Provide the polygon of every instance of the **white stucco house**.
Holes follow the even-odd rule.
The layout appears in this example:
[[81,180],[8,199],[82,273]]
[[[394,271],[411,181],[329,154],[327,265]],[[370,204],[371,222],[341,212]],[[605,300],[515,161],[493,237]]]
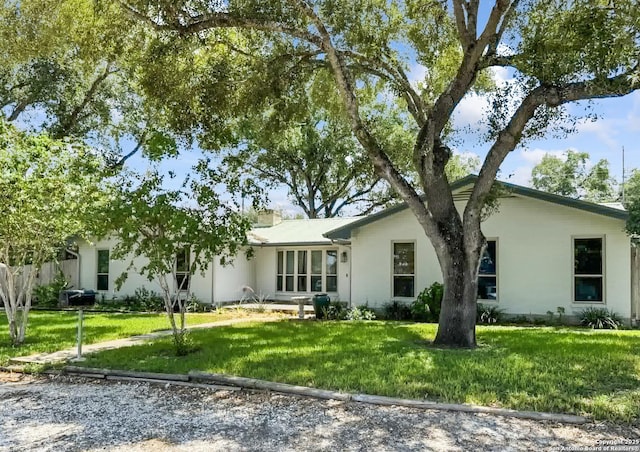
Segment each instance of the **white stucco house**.
[[[638,280],[639,260],[624,229],[627,213],[620,205],[601,205],[567,198],[511,184],[504,184],[507,191],[500,201],[499,211],[483,222],[483,231],[488,240],[488,247],[481,264],[479,301],[498,306],[508,314],[543,315],[562,306],[568,316],[591,306],[605,307],[626,319],[637,319],[639,310]],[[402,204],[365,217],[280,221],[278,214],[272,214],[262,226],[254,228],[249,235],[254,257],[237,256],[232,265],[222,266],[216,259],[204,274],[192,275],[191,290],[202,301],[216,303],[236,301],[242,297],[244,285],[275,300],[289,300],[295,296],[328,293],[333,300],[379,308],[393,300],[412,302],[422,289],[441,279],[440,269],[433,248],[410,210]],[[154,285],[139,275],[130,274],[124,286],[115,293],[114,280],[126,269],[126,263],[109,259],[112,242],[104,241],[92,244],[84,243],[79,246],[80,269],[79,281],[82,288],[98,290],[109,297],[132,294],[140,285],[158,291]],[[470,176],[454,183],[455,200],[460,210],[464,206],[475,176]]]

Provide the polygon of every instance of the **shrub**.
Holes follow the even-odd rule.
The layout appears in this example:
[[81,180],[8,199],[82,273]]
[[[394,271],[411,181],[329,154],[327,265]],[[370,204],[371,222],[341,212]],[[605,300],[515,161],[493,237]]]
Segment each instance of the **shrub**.
[[531,324],[532,320],[528,317],[525,315],[520,315],[515,316],[509,319],[509,322],[516,324]]
[[158,294],[153,291],[147,290],[144,286],[135,290],[133,298],[133,303],[132,309],[140,309],[146,311],[152,311],[159,312],[165,310],[165,306],[163,298]]
[[186,304],[185,309],[186,312],[194,313],[198,313],[205,312],[210,309],[210,305],[203,302],[194,295],[192,293],[189,299]]
[[348,310],[346,316],[346,320],[375,320],[376,318],[375,312],[366,306],[360,306]]
[[38,306],[47,307],[55,307],[58,305],[60,292],[68,287],[68,283],[65,278],[64,274],[60,270],[51,284],[35,286],[33,290],[33,296],[34,300]]
[[429,287],[424,289],[418,296],[416,300],[412,303],[411,308],[413,319],[417,321],[438,322],[441,309],[441,305],[444,291],[444,287],[440,282],[435,282]]
[[478,303],[477,306],[477,314],[476,319],[477,323],[488,324],[495,324],[502,320],[504,311],[496,306],[489,306]]
[[593,329],[616,329],[623,324],[619,316],[615,312],[610,312],[605,308],[597,308],[591,307],[584,310],[580,313],[580,323]]
[[384,311],[384,317],[389,320],[411,320],[413,317],[411,307],[396,300],[392,302],[384,305],[383,309]]
[[347,318],[347,310],[342,302],[334,301],[329,304],[328,308],[327,306],[322,308],[323,318],[327,320],[343,320]]

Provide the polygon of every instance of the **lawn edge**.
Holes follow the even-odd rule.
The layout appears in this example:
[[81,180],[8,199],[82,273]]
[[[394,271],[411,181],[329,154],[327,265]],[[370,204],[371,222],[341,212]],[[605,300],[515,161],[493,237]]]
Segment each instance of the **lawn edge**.
[[525,411],[469,404],[445,403],[425,400],[409,399],[365,394],[341,392],[275,382],[223,374],[191,371],[187,374],[163,374],[144,372],[71,366],[65,366],[61,372],[71,376],[112,380],[137,381],[152,383],[174,384],[184,386],[188,383],[193,383],[194,387],[221,386],[252,390],[262,390],[328,400],[336,400],[346,402],[356,402],[382,406],[399,406],[412,408],[494,415],[498,416],[525,419],[539,421],[546,421],[570,424],[584,424],[590,422],[589,418],[582,416],[569,414],[531,411]]

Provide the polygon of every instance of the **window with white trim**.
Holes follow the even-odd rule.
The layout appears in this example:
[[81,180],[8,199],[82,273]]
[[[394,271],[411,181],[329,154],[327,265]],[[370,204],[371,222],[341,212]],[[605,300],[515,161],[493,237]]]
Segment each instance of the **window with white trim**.
[[486,300],[493,301],[497,300],[497,271],[498,267],[497,252],[497,240],[487,240],[487,245],[481,258],[480,263],[478,281],[478,294],[477,298],[481,300]]
[[177,287],[179,291],[187,291],[189,287],[190,277],[190,247],[185,247],[179,251],[176,255],[176,281]]
[[276,291],[281,292],[337,292],[338,288],[338,249],[322,250],[306,249],[302,250],[277,250]]
[[573,298],[574,302],[604,302],[604,239],[601,237],[590,237],[588,238],[573,238],[573,281],[574,291]]
[[97,282],[96,286],[98,291],[109,291],[109,269],[110,257],[108,249],[101,249],[97,251]]
[[393,242],[393,284],[392,291],[393,297],[398,297],[409,298],[415,296],[415,242]]

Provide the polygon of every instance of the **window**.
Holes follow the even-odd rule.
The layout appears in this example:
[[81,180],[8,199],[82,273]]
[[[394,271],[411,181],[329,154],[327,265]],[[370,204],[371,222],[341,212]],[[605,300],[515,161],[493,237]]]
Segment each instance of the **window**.
[[479,270],[478,283],[478,299],[485,300],[497,300],[497,240],[487,240],[487,245],[481,258]]
[[415,244],[412,242],[407,243],[395,242],[393,244],[393,297],[415,297]]
[[338,250],[295,250],[277,251],[276,291],[283,292],[337,292]]
[[326,250],[326,292],[337,292],[337,269],[338,255],[337,250]]
[[277,255],[277,271],[276,290],[278,291],[282,291],[283,289],[284,261],[283,258],[284,260],[283,252],[278,252]]
[[109,250],[103,249],[97,251],[97,291],[109,291]]
[[311,292],[322,292],[322,258],[323,252],[321,251],[315,250],[311,252]]
[[183,291],[187,291],[189,287],[190,277],[190,247],[185,247],[176,254],[176,282],[178,290]]
[[286,251],[286,266],[285,289],[287,291],[294,291],[294,263],[295,251]]
[[604,302],[604,276],[603,253],[604,249],[603,238],[574,238],[573,242],[574,272],[573,270],[574,286],[574,301],[579,302]]
[[297,286],[297,290],[302,292],[303,291],[308,291],[307,282],[307,251],[305,250],[303,251],[298,251]]

